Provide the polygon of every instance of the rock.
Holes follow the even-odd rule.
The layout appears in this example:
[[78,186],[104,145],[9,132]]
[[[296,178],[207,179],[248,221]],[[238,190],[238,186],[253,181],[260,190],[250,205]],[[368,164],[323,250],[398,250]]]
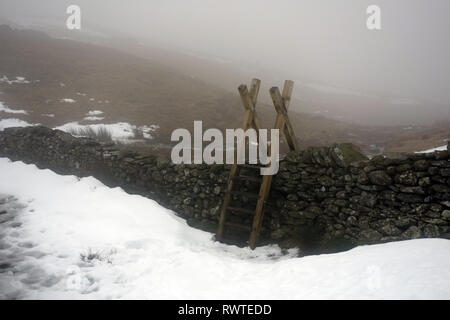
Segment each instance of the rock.
[[427,186],[431,185],[431,181],[430,177],[422,177],[424,178],[420,178],[418,181],[419,186]]
[[313,219],[317,217],[317,216],[322,214],[322,209],[320,207],[312,206],[310,207],[308,207],[305,212],[305,217],[311,219]]
[[449,155],[449,152],[447,151],[435,151],[434,154],[435,159],[438,160],[444,160],[448,159]]
[[412,166],[411,165],[407,163],[408,164],[403,164],[396,167],[396,171],[401,173],[402,172],[408,171],[412,169]]
[[450,220],[450,210],[444,210],[442,213],[442,218],[446,220]]
[[388,236],[395,236],[401,234],[401,231],[394,225],[390,223],[388,223],[381,227],[380,231],[384,234]]
[[429,161],[425,160],[418,160],[414,162],[414,168],[417,170],[422,171],[426,171],[428,169],[429,165]]
[[427,224],[423,229],[423,235],[428,238],[432,238],[439,237],[439,230],[438,226],[434,225]]
[[432,188],[435,192],[442,193],[450,193],[450,186],[437,184],[438,185],[433,185]]
[[416,222],[414,219],[407,217],[400,217],[394,222],[397,227],[401,228],[405,228],[413,225],[417,223]]
[[421,196],[410,194],[401,193],[397,195],[397,199],[403,202],[410,203],[419,203],[423,201],[423,199]]
[[420,229],[416,226],[411,226],[402,234],[403,238],[408,239],[416,239],[421,237],[422,235]]
[[369,179],[366,173],[364,172],[362,172],[358,175],[357,180],[358,184],[365,185],[369,183]]
[[298,196],[294,194],[290,194],[287,196],[287,200],[292,201],[298,201]]
[[334,180],[327,176],[321,176],[321,178],[320,176],[318,180],[320,184],[320,185],[325,186],[330,186],[334,185]]
[[396,183],[405,185],[409,186],[413,186],[417,184],[418,180],[416,175],[412,172],[406,172],[408,173],[404,173],[396,175],[394,180],[395,180]]
[[330,149],[330,153],[331,157],[338,166],[343,167],[348,167],[351,163],[369,159],[361,152],[359,147],[350,143],[344,143],[342,144],[337,144],[333,145]]
[[402,187],[402,185],[399,189],[401,192],[406,193],[410,193],[423,195],[425,194],[425,190],[421,187]]
[[363,206],[372,208],[376,205],[377,201],[377,196],[372,194],[364,193],[363,193],[360,198],[360,199],[359,203]]
[[360,238],[366,240],[370,242],[374,242],[380,240],[382,237],[382,235],[378,232],[375,230],[371,229],[367,229],[360,232]]
[[387,186],[391,184],[392,183],[392,179],[391,178],[385,171],[377,170],[378,171],[373,171],[369,173],[369,178],[371,183],[381,186]]
[[221,192],[221,188],[220,186],[216,186],[215,188],[214,186],[213,192],[215,195],[219,195]]

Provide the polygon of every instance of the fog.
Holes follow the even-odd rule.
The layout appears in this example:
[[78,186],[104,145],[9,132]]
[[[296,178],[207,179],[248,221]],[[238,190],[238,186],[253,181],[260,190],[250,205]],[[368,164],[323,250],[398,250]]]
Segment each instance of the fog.
[[[450,0],[340,0],[178,0],[80,0],[76,1],[54,0],[39,1],[9,0],[0,0],[0,16],[15,22],[30,25],[41,23],[64,26],[67,16],[66,9],[69,4],[78,4],[82,11],[82,29],[93,30],[113,36],[126,36],[148,40],[157,45],[170,46],[177,49],[212,56],[229,62],[237,68],[245,67],[254,70],[270,70],[275,77],[282,79],[291,78],[306,86],[326,91],[325,86],[349,95],[388,97],[393,105],[406,105],[410,108],[426,108],[428,112],[433,112],[433,108],[450,108],[450,19]],[[366,10],[369,4],[378,4],[382,9],[382,31],[369,31],[366,27]]]

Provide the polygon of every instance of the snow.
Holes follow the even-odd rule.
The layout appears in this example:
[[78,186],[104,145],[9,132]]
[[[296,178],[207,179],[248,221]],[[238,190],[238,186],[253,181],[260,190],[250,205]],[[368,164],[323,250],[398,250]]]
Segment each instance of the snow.
[[253,251],[211,241],[212,234],[191,228],[172,212],[158,205],[155,201],[136,195],[129,195],[119,188],[110,188],[91,177],[60,176],[49,170],[40,170],[35,166],[0,158],[0,194],[4,194],[0,209],[7,212],[0,215],[0,298],[43,299],[239,299],[444,299],[450,299],[450,241],[441,239],[425,239],[359,247],[343,253],[297,258],[294,249],[283,255],[277,246],[260,247]]
[[[159,125],[141,126],[138,127],[125,122],[114,123],[112,124],[88,124],[84,125],[77,122],[71,122],[55,128],[72,134],[75,132],[83,132],[83,130],[89,127],[97,131],[103,128],[110,132],[113,140],[118,141],[125,143],[140,141],[138,140],[130,140],[135,138],[135,130],[141,130],[145,139],[153,139],[151,133],[159,129]],[[88,116],[84,118],[84,120],[93,121],[99,120],[103,120],[103,117]],[[97,110],[88,112],[88,114],[101,114],[104,112]]]
[[44,116],[54,118],[55,116],[55,114],[42,114],[42,116]]
[[93,110],[89,111],[86,115],[89,116],[95,116],[103,114],[104,112],[100,110]]
[[104,119],[104,117],[90,116],[86,117],[85,116],[84,120],[89,121],[100,121]]
[[26,79],[25,77],[18,76],[14,79],[16,80],[9,80],[7,76],[3,75],[0,79],[0,83],[15,84],[28,84],[31,82],[27,80]]
[[141,130],[145,139],[153,139],[153,136],[150,134],[153,132],[155,132],[161,127],[157,125],[151,125],[149,126],[141,126],[140,125],[139,130]]
[[76,100],[69,98],[63,98],[65,99],[61,99],[60,101],[66,103],[75,103],[76,101]]
[[6,113],[17,114],[28,114],[27,111],[23,110],[17,110],[11,109],[4,104],[4,103],[0,101],[0,112],[2,111]]
[[70,133],[75,132],[79,132],[89,127],[97,131],[103,128],[109,131],[113,140],[118,140],[129,139],[134,138],[134,134],[133,129],[136,127],[128,123],[122,122],[110,124],[95,124],[83,125],[76,122],[71,122],[55,128]]
[[22,120],[14,118],[10,118],[6,119],[1,119],[0,122],[0,131],[2,131],[6,128],[13,127],[24,127],[31,126],[35,125]]
[[431,153],[437,151],[446,151],[447,149],[447,145],[445,145],[443,146],[434,148],[423,151],[415,152],[418,153]]

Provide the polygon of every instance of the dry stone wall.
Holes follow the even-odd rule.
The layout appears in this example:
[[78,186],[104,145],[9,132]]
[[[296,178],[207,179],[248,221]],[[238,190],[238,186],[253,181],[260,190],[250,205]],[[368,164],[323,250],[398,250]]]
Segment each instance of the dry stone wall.
[[[275,176],[263,223],[262,243],[277,243],[286,247],[299,246],[309,250],[321,252],[339,250],[360,244],[368,244],[426,237],[440,237],[450,239],[450,162],[448,150],[425,154],[400,154],[387,158],[380,155],[369,160],[352,144],[336,144],[329,147],[309,148],[303,151],[289,153],[280,163],[279,173]],[[72,174],[80,176],[94,176],[109,186],[119,186],[128,192],[144,195],[157,201],[186,219],[190,225],[209,231],[215,231],[230,167],[226,165],[175,165],[165,158],[121,152],[115,144],[102,144],[87,138],[77,138],[61,131],[37,126],[24,128],[9,128],[0,133],[0,156],[35,164],[41,168],[49,168],[60,174]],[[253,209],[256,201],[244,195],[234,196],[232,206]],[[230,221],[245,225],[251,225],[252,216],[244,213],[236,213],[230,216]],[[251,179],[240,183],[243,191],[253,192],[258,189],[259,183]],[[232,235],[239,241],[245,241],[248,233]],[[258,178],[258,171],[253,171],[254,178]],[[248,176],[253,174],[249,168]]]

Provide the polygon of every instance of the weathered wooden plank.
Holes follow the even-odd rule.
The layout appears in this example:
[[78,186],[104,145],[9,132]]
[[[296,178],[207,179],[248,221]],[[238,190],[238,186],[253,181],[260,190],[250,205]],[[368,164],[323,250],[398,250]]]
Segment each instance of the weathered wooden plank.
[[260,88],[261,81],[258,79],[253,79],[251,85],[250,94],[250,96],[252,103],[253,106],[255,109],[257,101]]
[[219,225],[216,237],[219,241],[223,239],[226,220],[227,214],[227,208],[229,205],[231,198],[231,192],[233,188],[233,178],[236,174],[238,170],[238,166],[236,161],[235,160],[235,164],[233,164],[230,170],[230,173],[225,194],[225,197],[222,206],[219,221]]
[[[294,130],[287,114],[287,110],[283,102],[283,99],[277,86],[270,89],[270,93],[275,107],[280,118],[277,118],[277,123],[276,121],[275,127],[285,132],[285,137],[291,150],[299,150]],[[286,127],[288,132],[284,131],[284,126]],[[283,127],[283,120],[285,122]]]
[[264,213],[263,208],[264,210],[264,203],[269,193],[272,180],[272,175],[264,175],[259,194],[259,198],[257,204],[254,217],[250,236],[249,243],[250,248],[253,249],[255,248],[260,234]]
[[286,109],[288,111],[291,100],[291,98],[294,86],[294,82],[290,80],[286,80],[284,84],[282,95],[283,101]]

